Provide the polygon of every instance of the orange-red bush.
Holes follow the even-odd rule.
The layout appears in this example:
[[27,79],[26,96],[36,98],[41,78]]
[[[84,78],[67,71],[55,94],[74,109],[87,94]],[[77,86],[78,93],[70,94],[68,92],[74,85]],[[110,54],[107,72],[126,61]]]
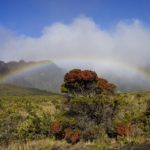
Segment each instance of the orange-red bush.
[[95,72],[88,70],[83,70],[83,71],[79,69],[74,69],[69,72],[67,73],[66,74],[64,78],[64,81],[67,82],[72,82],[85,80],[86,81],[92,81],[97,79],[97,74]]
[[91,95],[92,94],[98,94],[104,92],[108,94],[112,94],[115,91],[116,87],[114,84],[110,83],[106,80],[102,78],[98,78],[97,74],[93,71],[89,70],[86,70],[74,69],[65,74],[64,81],[65,82],[62,86],[62,92],[70,93],[87,95],[87,94]]
[[64,139],[69,143],[76,144],[80,139],[80,130],[75,130],[75,131],[69,128],[67,128],[66,130],[65,128],[65,132],[64,130],[65,134]]
[[118,135],[123,136],[131,135],[132,133],[132,129],[130,125],[131,124],[127,125],[120,125],[116,127],[116,131]]
[[52,134],[57,134],[61,132],[62,128],[60,122],[56,121],[54,122],[53,122],[51,126],[51,130]]
[[97,86],[100,90],[109,94],[113,93],[116,88],[116,86],[114,84],[110,83],[105,79],[101,78],[98,78],[97,81]]

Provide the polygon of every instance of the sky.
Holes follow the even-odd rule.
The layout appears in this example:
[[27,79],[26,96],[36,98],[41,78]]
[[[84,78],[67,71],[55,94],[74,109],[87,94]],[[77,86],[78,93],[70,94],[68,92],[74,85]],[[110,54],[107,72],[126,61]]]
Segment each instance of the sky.
[[149,57],[150,53],[150,16],[149,18],[150,10],[150,0],[0,0],[0,60],[6,61],[23,59],[28,60],[44,60],[46,59],[54,61],[72,61],[81,62],[82,60],[105,62],[119,62],[138,67],[150,65],[150,61]]
[[52,24],[56,22],[60,22],[68,24],[75,18],[80,17],[78,16],[84,15],[93,19],[95,23],[104,29],[107,29],[111,27],[121,20],[125,20],[138,19],[142,21],[146,25],[150,25],[150,16],[149,18],[150,10],[150,0],[0,0],[0,25],[13,31],[18,34],[28,35],[29,36],[36,37],[40,35],[43,28]]

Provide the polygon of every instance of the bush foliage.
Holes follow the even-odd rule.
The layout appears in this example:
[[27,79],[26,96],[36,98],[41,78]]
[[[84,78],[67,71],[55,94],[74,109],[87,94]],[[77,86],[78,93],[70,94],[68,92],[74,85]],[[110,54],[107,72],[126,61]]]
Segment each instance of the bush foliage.
[[106,80],[97,76],[97,75],[94,71],[86,70],[74,69],[66,73],[66,74],[64,78],[64,84],[62,86],[62,92],[67,93],[75,94],[88,95],[94,95],[99,94],[103,92],[110,94],[114,93],[116,86],[114,84],[110,83]]

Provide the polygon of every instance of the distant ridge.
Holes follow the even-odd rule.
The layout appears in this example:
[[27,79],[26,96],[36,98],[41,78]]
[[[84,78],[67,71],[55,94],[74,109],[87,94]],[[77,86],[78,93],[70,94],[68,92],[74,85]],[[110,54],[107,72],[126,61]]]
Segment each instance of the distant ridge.
[[56,64],[51,61],[47,60],[41,61],[31,61],[27,62],[23,60],[21,60],[17,62],[15,61],[11,61],[6,63],[2,61],[0,61],[0,79],[3,79],[1,80],[0,81],[2,83],[7,83],[16,85],[21,86],[27,87],[36,88],[43,90],[50,91],[57,93],[61,92],[60,91],[60,87],[63,81],[64,72],[66,72],[63,69],[59,68]]
[[0,77],[2,77],[12,73],[15,72],[19,71],[20,69],[24,69],[31,66],[36,65],[44,64],[48,63],[52,63],[52,62],[47,60],[39,61],[31,61],[27,62],[23,60],[19,60],[21,61],[10,61],[8,62],[0,61]]

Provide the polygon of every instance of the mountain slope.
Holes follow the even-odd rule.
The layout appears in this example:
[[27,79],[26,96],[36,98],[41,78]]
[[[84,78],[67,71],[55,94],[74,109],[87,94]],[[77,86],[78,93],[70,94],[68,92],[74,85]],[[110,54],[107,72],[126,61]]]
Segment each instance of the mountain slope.
[[[21,61],[17,62],[7,62],[9,63],[0,62],[0,77],[4,77],[10,74],[12,75],[8,77],[3,81],[0,82],[5,83],[9,83],[21,86],[24,86],[33,88],[37,88],[43,90],[51,91],[57,93],[60,91],[60,87],[63,81],[64,72],[65,71],[57,66],[57,65],[50,61],[30,62]],[[13,72],[19,72],[14,74],[13,73]]]
[[0,84],[0,96],[25,96],[32,95],[30,96],[35,95],[54,95],[54,93],[48,92],[46,91],[33,88],[30,88],[18,86],[10,84]]

